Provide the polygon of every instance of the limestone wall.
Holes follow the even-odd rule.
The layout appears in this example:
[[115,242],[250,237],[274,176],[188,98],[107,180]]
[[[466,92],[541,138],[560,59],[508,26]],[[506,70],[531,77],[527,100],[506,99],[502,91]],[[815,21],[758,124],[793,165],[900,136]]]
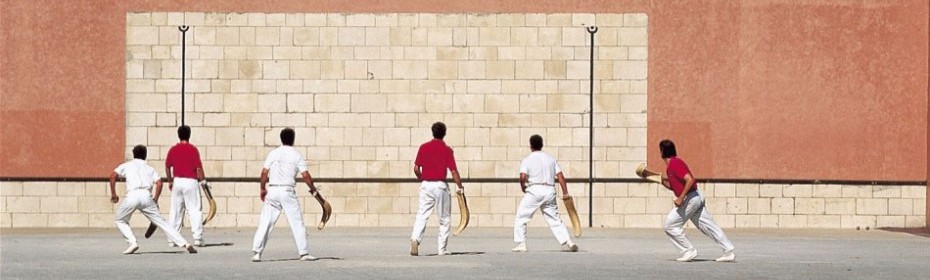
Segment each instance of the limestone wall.
[[449,126],[446,142],[455,149],[461,175],[473,178],[515,177],[520,159],[528,153],[528,136],[540,133],[546,140],[546,151],[557,157],[570,178],[588,175],[589,36],[583,25],[597,24],[595,120],[596,177],[628,177],[617,170],[631,170],[646,158],[647,18],[645,14],[346,14],[128,13],[127,17],[126,60],[127,118],[126,145],[148,144],[151,163],[159,167],[169,147],[177,142],[176,128],[180,123],[181,52],[178,25],[188,24],[186,123],[193,128],[192,142],[200,148],[208,177],[256,176],[268,151],[279,144],[278,133],[282,127],[294,127],[297,133],[296,147],[306,154],[313,176],[336,178],[409,178],[417,146],[431,138],[428,125],[441,120]]
[[[921,186],[724,184],[702,184],[708,208],[718,223],[724,228],[798,228],[925,227],[925,188]],[[110,203],[106,182],[75,183],[65,182],[1,182],[0,191],[4,199],[0,199],[0,227],[112,227],[116,207]],[[328,227],[375,227],[412,226],[417,206],[418,185],[413,183],[370,184],[342,183],[321,183],[321,191],[335,210]],[[612,228],[660,228],[672,205],[670,193],[655,184],[641,183],[599,183],[594,186],[594,226]],[[470,227],[511,227],[516,206],[522,194],[516,184],[489,184],[466,184],[472,218]],[[255,228],[260,209],[257,183],[213,183],[218,215],[207,227],[226,227]],[[300,186],[299,196],[307,225],[314,225],[319,221],[320,206],[306,192],[306,186]],[[575,197],[582,224],[586,226],[589,215],[587,185],[571,184],[570,191]],[[159,202],[162,213],[168,213],[170,196],[166,192]],[[131,223],[140,227],[147,224],[147,219],[136,213]],[[453,223],[458,224],[458,205],[453,201]],[[546,226],[542,217],[531,221],[530,226]],[[287,226],[286,219],[280,219],[277,226]],[[560,204],[560,209],[567,224],[567,216]],[[121,182],[118,187],[121,197],[123,191]],[[429,222],[437,223],[435,216]]]

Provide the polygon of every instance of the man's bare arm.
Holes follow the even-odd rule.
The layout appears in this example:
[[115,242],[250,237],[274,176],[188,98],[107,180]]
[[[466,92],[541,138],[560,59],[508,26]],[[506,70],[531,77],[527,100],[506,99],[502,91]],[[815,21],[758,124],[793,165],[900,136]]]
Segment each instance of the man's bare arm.
[[205,175],[203,169],[200,167],[199,166],[196,170],[197,176],[199,181],[201,182],[205,180]]
[[562,172],[559,172],[556,176],[561,187],[563,195],[563,198],[566,198],[571,197],[568,191],[566,181]]
[[171,191],[173,186],[173,177],[172,168],[167,166],[166,167],[166,176],[168,183],[168,187],[169,191]]
[[309,173],[309,171],[305,171],[301,174],[304,181],[307,185],[311,193],[312,194],[316,194],[318,190],[315,186]]
[[520,183],[521,189],[523,193],[526,193],[527,184],[528,176],[526,173],[521,173],[520,176]]
[[460,176],[457,170],[451,170],[451,173],[454,181],[460,191],[464,191],[464,187],[461,180]]
[[422,174],[421,167],[421,166],[415,164],[413,168],[413,171],[415,175],[418,180],[420,179]]
[[163,185],[163,183],[161,179],[157,179],[155,182],[155,191],[153,195],[153,201],[157,203],[161,193]]
[[263,168],[263,169],[260,176],[260,197],[261,201],[264,201],[267,193],[266,184],[268,180],[268,175],[269,171],[267,168]]
[[119,199],[117,195],[115,190],[116,180],[118,176],[117,172],[112,172],[109,179],[110,185],[110,189],[111,197],[110,199],[111,203],[117,203]]

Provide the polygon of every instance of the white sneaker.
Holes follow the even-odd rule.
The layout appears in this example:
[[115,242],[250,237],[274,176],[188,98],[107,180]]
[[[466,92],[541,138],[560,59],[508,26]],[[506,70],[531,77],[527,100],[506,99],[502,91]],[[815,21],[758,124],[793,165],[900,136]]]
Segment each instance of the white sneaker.
[[445,249],[442,249],[438,251],[437,255],[440,256],[448,255],[452,255],[452,252],[449,251]]
[[261,255],[258,253],[256,253],[252,256],[251,261],[254,262],[260,262],[261,260]]
[[304,261],[314,261],[319,259],[311,255],[307,254],[306,255],[302,255],[299,260]]
[[680,256],[682,257],[677,258],[676,261],[683,262],[689,262],[693,260],[697,255],[697,253],[696,249],[691,249],[686,251]]
[[139,249],[139,247],[136,243],[132,243],[128,246],[126,250],[121,253],[126,254],[132,254],[135,252]]
[[179,247],[176,243],[169,241],[168,243],[168,247]]
[[419,243],[415,240],[411,240],[410,245],[410,255],[413,256],[418,256],[418,247]]
[[193,245],[197,247],[204,247],[205,244],[203,240],[201,239],[195,239]]
[[735,261],[735,253],[732,251],[726,251],[728,252],[724,252],[723,256],[720,257],[715,260],[717,262],[731,262]]
[[569,250],[572,252],[577,252],[579,248],[577,244],[572,244],[574,243],[567,245],[569,246]]
[[190,244],[186,244],[181,247],[186,249],[188,253],[193,254],[194,254],[198,253],[194,246]]
[[527,250],[525,242],[522,242],[517,245],[517,246],[512,249],[512,252],[526,252]]

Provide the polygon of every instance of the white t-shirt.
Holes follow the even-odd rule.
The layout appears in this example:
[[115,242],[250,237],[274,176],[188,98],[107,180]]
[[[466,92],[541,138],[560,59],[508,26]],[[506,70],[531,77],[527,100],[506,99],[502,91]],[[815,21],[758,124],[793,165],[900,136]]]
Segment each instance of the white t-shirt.
[[269,170],[269,179],[268,183],[272,185],[290,185],[292,186],[296,184],[295,178],[297,174],[307,171],[307,164],[303,157],[294,147],[290,146],[282,145],[269,153],[264,163],[263,167]]
[[159,173],[152,167],[147,164],[144,160],[138,159],[133,159],[120,165],[113,171],[125,179],[127,192],[138,189],[151,190],[154,183],[160,179]]
[[546,153],[541,151],[535,151],[521,161],[520,172],[528,175],[527,184],[528,186],[537,185],[542,185],[555,186],[555,176],[562,171],[554,158]]

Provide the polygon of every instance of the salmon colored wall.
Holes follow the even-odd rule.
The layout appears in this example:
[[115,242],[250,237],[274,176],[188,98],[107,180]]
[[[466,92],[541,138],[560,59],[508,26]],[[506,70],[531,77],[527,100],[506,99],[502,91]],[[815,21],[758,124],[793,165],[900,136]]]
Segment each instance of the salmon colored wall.
[[[0,2],[0,54],[0,176],[101,177],[124,158],[125,98],[125,13],[132,11],[269,12],[642,12],[649,14],[649,143],[655,143],[662,138],[673,138],[699,178],[739,178],[906,180],[927,179],[928,3],[922,0],[896,1],[718,1],[505,1],[483,0],[437,2],[424,0],[304,1],[141,1],[94,1],[12,0]],[[661,167],[656,150],[649,149],[650,164]]]
[[[824,4],[797,4],[793,1],[721,1],[714,5],[693,5],[688,1],[656,1],[650,14],[649,143],[656,143],[663,138],[678,140],[680,154],[689,162],[698,177],[883,180],[925,180],[927,172],[927,117],[928,1],[805,1]],[[656,147],[650,151],[650,162],[658,164]]]

